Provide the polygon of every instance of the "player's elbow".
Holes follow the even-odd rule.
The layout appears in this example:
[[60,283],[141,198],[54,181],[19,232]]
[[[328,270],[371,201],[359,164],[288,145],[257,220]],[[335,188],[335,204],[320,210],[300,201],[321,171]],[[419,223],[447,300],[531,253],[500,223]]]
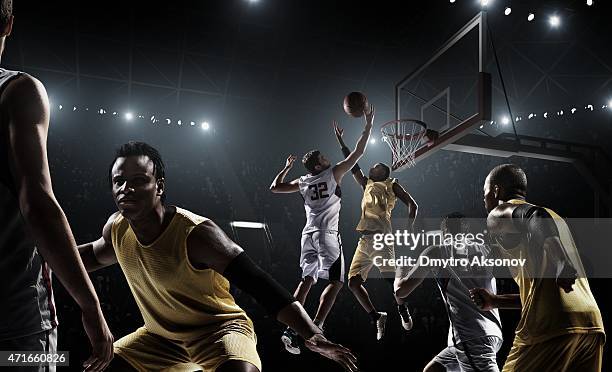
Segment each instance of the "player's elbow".
[[20,192],[19,200],[20,210],[22,215],[27,222],[31,224],[52,220],[57,220],[57,217],[63,213],[52,192],[49,192],[40,188],[28,188]]

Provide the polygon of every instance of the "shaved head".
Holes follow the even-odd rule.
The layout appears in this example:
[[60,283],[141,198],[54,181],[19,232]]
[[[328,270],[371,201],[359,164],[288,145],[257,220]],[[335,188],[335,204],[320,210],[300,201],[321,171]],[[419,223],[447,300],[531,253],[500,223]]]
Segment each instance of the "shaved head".
[[492,185],[497,185],[504,189],[506,195],[511,196],[520,196],[525,197],[527,192],[527,178],[525,173],[519,166],[512,164],[505,164],[495,167],[488,175],[489,180]]

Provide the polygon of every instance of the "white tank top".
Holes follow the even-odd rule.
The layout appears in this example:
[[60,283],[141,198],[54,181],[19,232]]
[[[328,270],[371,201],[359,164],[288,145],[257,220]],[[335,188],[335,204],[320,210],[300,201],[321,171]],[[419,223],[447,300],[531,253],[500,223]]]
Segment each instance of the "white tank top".
[[341,206],[341,190],[334,177],[333,172],[333,166],[316,175],[309,174],[299,178],[299,185],[300,193],[304,200],[304,204],[306,215],[306,224],[303,230],[303,234],[319,230],[338,231],[338,226],[339,214]]
[[[500,317],[498,309],[487,311],[481,311],[475,306],[470,297],[469,288],[485,288],[490,292],[496,294],[496,281],[491,271],[484,268],[470,267],[469,271],[456,268],[452,271],[460,278],[461,282],[451,275],[450,279],[442,279],[440,284],[446,285],[446,288],[439,288],[444,292],[444,299],[452,322],[449,328],[448,345],[453,346],[453,335],[457,343],[487,336],[496,336],[503,340]],[[488,245],[474,244],[469,245],[466,252],[469,260],[475,256],[490,257],[491,249]],[[451,253],[452,247],[444,246],[439,249],[441,258],[459,257]]]

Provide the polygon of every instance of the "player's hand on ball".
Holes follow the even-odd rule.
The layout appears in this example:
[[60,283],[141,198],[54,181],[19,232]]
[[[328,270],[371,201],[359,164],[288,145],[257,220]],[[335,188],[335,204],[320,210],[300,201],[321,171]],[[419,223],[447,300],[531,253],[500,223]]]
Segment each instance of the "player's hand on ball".
[[364,109],[366,125],[372,125],[375,114],[375,109],[374,105],[370,104]]
[[480,310],[487,311],[492,310],[495,306],[495,295],[483,288],[474,288],[470,290],[470,296],[472,300],[475,304]]
[[319,333],[305,340],[305,346],[312,351],[317,353],[325,357],[335,361],[343,366],[345,370],[352,372],[358,371],[357,363],[357,359],[349,349],[341,345],[332,342],[326,339],[324,335]]
[[286,161],[286,163],[285,167],[288,168],[288,169],[292,167],[296,159],[296,156],[294,155],[289,155]]

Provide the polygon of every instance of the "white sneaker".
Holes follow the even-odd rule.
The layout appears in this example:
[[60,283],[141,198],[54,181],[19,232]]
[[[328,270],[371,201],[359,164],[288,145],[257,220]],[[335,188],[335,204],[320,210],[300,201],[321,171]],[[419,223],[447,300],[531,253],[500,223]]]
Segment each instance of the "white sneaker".
[[387,313],[385,312],[377,312],[380,316],[378,320],[376,321],[377,335],[377,340],[381,340],[384,337],[386,324],[387,317]]
[[412,329],[413,325],[413,321],[407,307],[404,307],[406,311],[404,314],[401,310],[399,312],[401,320],[402,326],[406,331],[408,331]]
[[285,346],[285,348],[289,353],[297,355],[301,352],[298,342],[298,337],[297,333],[288,327],[281,336],[281,340]]

